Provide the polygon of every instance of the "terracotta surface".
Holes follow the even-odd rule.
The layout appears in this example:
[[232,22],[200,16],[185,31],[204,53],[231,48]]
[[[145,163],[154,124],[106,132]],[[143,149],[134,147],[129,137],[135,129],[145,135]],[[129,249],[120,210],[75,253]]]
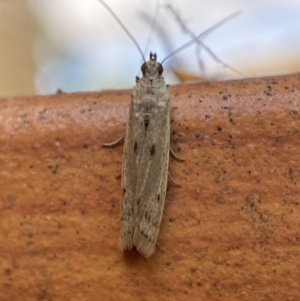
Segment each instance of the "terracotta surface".
[[187,159],[182,163],[171,158],[170,171],[175,180],[181,183],[181,187],[169,186],[159,241],[159,247],[153,257],[146,259],[135,251],[123,254],[118,251],[120,178],[123,145],[110,149],[102,148],[101,143],[114,141],[123,133],[130,99],[130,91],[114,91],[0,99],[0,216],[1,220],[0,239],[0,300],[231,300],[300,300],[300,197],[300,156],[300,117],[298,113],[298,100],[300,96],[299,74],[269,78],[175,86],[171,88],[172,117],[171,132],[171,144],[178,155]]

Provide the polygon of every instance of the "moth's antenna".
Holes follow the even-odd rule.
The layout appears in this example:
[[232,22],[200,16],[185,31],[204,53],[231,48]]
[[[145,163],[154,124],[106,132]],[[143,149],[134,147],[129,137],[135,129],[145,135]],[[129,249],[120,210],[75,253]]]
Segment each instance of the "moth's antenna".
[[190,41],[186,43],[174,51],[170,53],[167,57],[165,57],[161,63],[162,64],[169,58],[174,55],[186,48],[190,46],[197,40],[202,38],[210,33],[227,22],[231,20],[241,14],[243,12],[240,10],[228,16],[217,23],[199,35],[194,38]]
[[144,52],[145,54],[148,50],[149,45],[150,45],[151,38],[152,32],[153,34],[155,28],[157,24],[156,20],[157,20],[160,9],[160,4],[159,6],[158,0],[155,1],[155,6],[154,17],[152,18],[150,31],[145,47]]
[[146,61],[143,53],[139,45],[135,39],[134,38],[121,21],[110,7],[102,0],[98,0],[111,14],[123,29],[127,34],[136,46],[142,57],[144,62]]

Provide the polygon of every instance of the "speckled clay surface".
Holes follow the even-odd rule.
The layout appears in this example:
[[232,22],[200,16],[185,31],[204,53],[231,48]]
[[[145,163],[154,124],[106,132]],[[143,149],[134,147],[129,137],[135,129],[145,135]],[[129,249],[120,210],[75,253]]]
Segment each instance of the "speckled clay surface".
[[102,143],[114,141],[124,132],[131,91],[110,91],[95,93],[62,94],[21,98],[0,99],[0,300],[229,300],[300,300],[299,278],[300,274],[300,118],[298,111],[300,81],[299,75],[285,76],[224,82],[192,84],[171,87],[171,145],[178,155],[185,158],[184,163],[171,159],[170,172],[181,187],[169,184],[166,205],[159,238],[159,245],[153,257],[148,260],[134,251],[123,253],[118,252],[120,178],[123,145],[110,149],[101,147]]

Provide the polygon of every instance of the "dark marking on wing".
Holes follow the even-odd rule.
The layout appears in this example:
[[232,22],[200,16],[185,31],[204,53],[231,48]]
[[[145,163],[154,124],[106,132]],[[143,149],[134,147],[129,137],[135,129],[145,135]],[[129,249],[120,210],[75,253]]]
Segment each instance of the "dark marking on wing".
[[149,121],[150,120],[146,119],[145,118],[144,123],[145,128],[148,128],[149,122]]
[[154,243],[154,239],[149,237],[145,232],[141,231],[142,235],[148,240],[152,243]]
[[150,149],[150,155],[153,156],[154,156],[155,152],[155,145],[152,145]]
[[128,210],[122,214],[121,220],[123,221],[127,221],[130,220],[130,219],[133,214],[133,208],[130,210]]
[[124,196],[126,192],[126,188],[123,188],[123,196]]
[[134,146],[134,153],[137,154],[137,150],[138,144],[137,146],[137,141],[135,141]]
[[147,238],[149,240],[150,240],[147,234],[143,232],[141,232],[143,236]]
[[147,210],[144,215],[145,218],[149,223],[151,219],[150,215],[148,215]]
[[157,199],[158,203],[160,200],[160,194],[158,194]]

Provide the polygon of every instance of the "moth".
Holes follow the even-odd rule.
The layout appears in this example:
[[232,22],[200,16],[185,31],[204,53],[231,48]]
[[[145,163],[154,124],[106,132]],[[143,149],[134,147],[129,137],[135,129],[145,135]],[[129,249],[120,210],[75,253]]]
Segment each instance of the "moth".
[[[125,134],[121,185],[122,189],[121,204],[121,226],[119,242],[119,247],[120,251],[129,250],[134,246],[141,253],[147,257],[151,256],[154,252],[157,241],[164,208],[168,178],[169,155],[170,149],[170,97],[169,86],[165,84],[162,74],[164,69],[161,64],[157,62],[157,58],[156,54],[150,53],[150,57],[148,61],[143,63],[141,67],[142,73],[142,78],[136,77],[136,85],[133,90]],[[176,158],[181,159],[174,154]]]
[[137,46],[144,60],[141,67],[142,77],[136,77],[136,84],[132,93],[129,114],[124,135],[114,142],[102,145],[112,147],[124,138],[124,148],[121,181],[121,222],[119,242],[119,249],[122,251],[134,248],[146,257],[151,256],[155,250],[160,228],[166,196],[168,177],[176,183],[168,173],[170,152],[177,160],[183,160],[174,153],[170,146],[170,96],[169,85],[165,84],[163,76],[163,62],[172,55],[192,44],[195,40],[201,38],[233,17],[232,15],[218,23],[191,41],[180,47],[164,59],[161,63],[157,62],[157,54],[150,52],[149,61],[145,61],[142,51],[134,39],[108,5],[104,1],[99,0],[111,13]]

